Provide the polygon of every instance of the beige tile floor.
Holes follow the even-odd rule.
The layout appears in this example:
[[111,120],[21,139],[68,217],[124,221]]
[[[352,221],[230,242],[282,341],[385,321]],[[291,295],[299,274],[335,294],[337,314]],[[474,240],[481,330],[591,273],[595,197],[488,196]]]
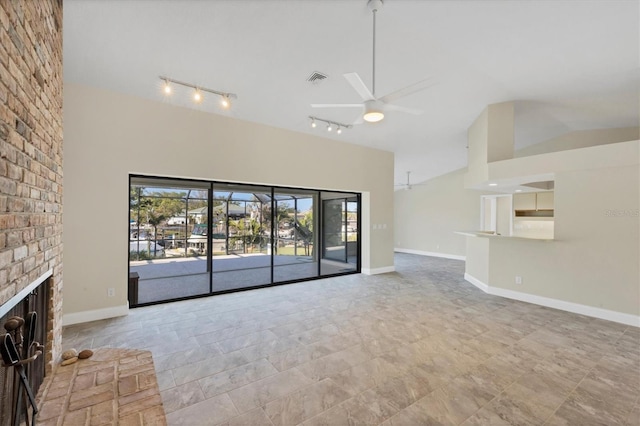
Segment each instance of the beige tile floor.
[[126,317],[65,327],[63,343],[65,348],[123,347],[150,350],[153,354],[168,425],[395,425],[640,425],[640,329],[484,294],[463,280],[464,262],[397,253],[395,273],[374,276],[354,275],[135,309]]

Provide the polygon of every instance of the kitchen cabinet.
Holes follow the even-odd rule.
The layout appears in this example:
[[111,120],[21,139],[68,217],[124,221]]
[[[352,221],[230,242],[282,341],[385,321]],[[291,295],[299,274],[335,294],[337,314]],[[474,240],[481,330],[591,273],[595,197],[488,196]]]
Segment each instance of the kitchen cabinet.
[[517,193],[519,194],[514,194],[513,199],[513,210],[536,210],[536,193]]
[[522,193],[514,194],[513,199],[513,209],[516,211],[525,211],[548,210],[554,210],[554,193],[550,190],[549,192],[527,193]]
[[523,220],[537,219],[542,220],[549,220],[553,221],[554,213],[554,194],[552,190],[548,192],[526,193],[513,195],[513,213],[516,220],[522,219]]
[[549,192],[542,192],[536,193],[537,206],[536,207],[537,210],[554,210],[554,191]]

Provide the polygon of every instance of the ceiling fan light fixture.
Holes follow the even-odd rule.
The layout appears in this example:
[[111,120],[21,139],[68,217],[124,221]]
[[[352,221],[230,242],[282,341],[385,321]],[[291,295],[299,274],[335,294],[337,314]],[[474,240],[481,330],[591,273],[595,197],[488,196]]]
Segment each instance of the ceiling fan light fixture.
[[363,115],[363,119],[368,122],[373,123],[381,121],[384,118],[384,114],[380,111],[375,111],[371,110],[373,111],[368,111]]
[[381,121],[384,117],[384,113],[383,113],[382,109],[378,103],[374,101],[366,101],[365,104],[365,111],[363,117],[365,121],[372,123]]

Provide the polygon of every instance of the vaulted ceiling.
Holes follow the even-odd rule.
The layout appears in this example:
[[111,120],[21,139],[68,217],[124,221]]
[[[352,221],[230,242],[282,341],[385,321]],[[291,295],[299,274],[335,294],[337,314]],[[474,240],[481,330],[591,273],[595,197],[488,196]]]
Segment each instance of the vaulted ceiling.
[[[466,130],[486,105],[506,101],[516,101],[516,147],[522,147],[577,129],[639,126],[639,2],[634,0],[474,0],[387,0],[377,15],[376,94],[384,95],[428,77],[435,85],[394,103],[424,111],[420,116],[388,111],[383,122],[358,124],[338,135],[321,127],[311,129],[309,115],[344,123],[353,123],[362,112],[356,108],[311,108],[311,103],[356,103],[362,100],[342,75],[356,71],[370,89],[372,81],[372,15],[365,0],[64,0],[64,80],[89,85],[241,119],[395,152],[395,181],[403,183],[409,170],[415,183],[466,166]],[[239,95],[227,112],[210,99],[195,107],[186,94],[166,99],[161,90],[160,74],[196,85]],[[306,80],[315,70],[328,76],[320,82],[311,83]]]

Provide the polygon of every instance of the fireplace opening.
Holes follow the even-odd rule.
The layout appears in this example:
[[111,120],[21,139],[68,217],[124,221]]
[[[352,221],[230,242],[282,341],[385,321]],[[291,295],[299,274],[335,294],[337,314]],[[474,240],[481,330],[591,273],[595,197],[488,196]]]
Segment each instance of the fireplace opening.
[[31,396],[36,395],[45,375],[46,360],[45,349],[49,350],[47,343],[51,278],[51,270],[40,277],[0,307],[0,342],[3,346],[0,371],[0,425],[9,425],[30,424],[35,414],[31,404]]

